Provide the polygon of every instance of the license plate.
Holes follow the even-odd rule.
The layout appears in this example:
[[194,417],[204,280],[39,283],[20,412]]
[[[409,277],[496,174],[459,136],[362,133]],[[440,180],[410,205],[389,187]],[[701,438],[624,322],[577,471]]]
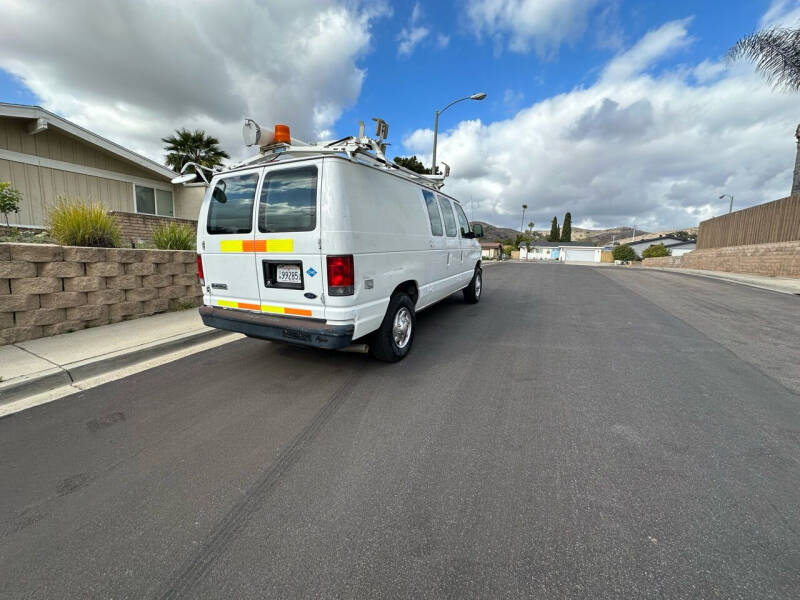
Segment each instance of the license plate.
[[295,265],[278,265],[276,271],[276,279],[277,283],[301,284],[301,271],[299,266]]

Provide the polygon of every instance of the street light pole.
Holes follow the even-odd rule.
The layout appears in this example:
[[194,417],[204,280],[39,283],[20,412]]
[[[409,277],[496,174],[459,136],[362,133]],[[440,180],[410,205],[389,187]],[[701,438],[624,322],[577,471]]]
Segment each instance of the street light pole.
[[476,93],[466,97],[455,100],[440,110],[435,110],[434,136],[433,145],[431,174],[434,175],[437,173],[437,153],[438,127],[439,115],[455,104],[465,100],[482,100],[486,97],[486,93],[480,92],[481,93]]
[[718,198],[722,200],[726,197],[726,196],[730,198],[729,213],[729,215],[732,211],[733,204],[734,200],[734,196],[729,194],[723,194]]

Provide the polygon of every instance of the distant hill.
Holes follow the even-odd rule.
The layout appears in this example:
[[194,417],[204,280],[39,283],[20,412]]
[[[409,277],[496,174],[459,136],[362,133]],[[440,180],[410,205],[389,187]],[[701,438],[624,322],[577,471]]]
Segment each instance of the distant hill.
[[[594,245],[602,246],[610,244],[615,241],[625,243],[655,238],[664,235],[674,234],[682,230],[692,237],[697,237],[698,227],[687,228],[654,232],[648,232],[636,229],[636,236],[632,238],[634,231],[632,227],[621,227],[599,230],[595,230],[572,227],[572,241],[586,241]],[[511,228],[498,227],[482,221],[474,221],[483,225],[484,237],[481,241],[492,242],[501,242],[516,238],[521,232]],[[545,230],[534,230],[534,239],[546,239],[550,229]]]

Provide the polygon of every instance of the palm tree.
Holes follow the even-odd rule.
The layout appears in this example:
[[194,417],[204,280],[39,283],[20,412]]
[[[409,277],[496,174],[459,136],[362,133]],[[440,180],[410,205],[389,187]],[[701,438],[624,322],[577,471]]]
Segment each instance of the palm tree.
[[756,69],[764,76],[766,80],[776,88],[781,87],[794,91],[800,90],[800,29],[774,27],[769,29],[758,31],[741,39],[726,52],[729,60],[745,59],[755,63]]
[[530,234],[533,230],[535,224],[532,221],[528,223],[528,231]]
[[223,159],[229,158],[229,154],[219,147],[219,140],[207,134],[201,130],[190,131],[183,128],[175,131],[174,135],[161,139],[165,144],[166,155],[165,164],[174,171],[179,172],[187,162],[194,162],[204,167],[213,168],[221,165]]
[[[796,91],[800,90],[800,28],[773,27],[769,29],[758,31],[739,40],[727,53],[728,60],[744,59],[752,61],[756,68],[773,87]],[[797,139],[797,147],[791,195],[800,194],[800,125],[794,134]]]
[[528,207],[528,205],[526,204],[522,204],[522,216],[520,230],[522,231],[524,223],[524,220],[525,212]]

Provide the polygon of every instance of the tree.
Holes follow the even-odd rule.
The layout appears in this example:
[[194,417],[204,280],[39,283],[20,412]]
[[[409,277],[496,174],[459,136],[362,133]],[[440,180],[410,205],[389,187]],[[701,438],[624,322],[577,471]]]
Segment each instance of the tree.
[[413,156],[409,157],[398,156],[394,158],[394,163],[400,166],[420,174],[430,174],[430,169],[425,168],[421,161],[420,162],[414,154]]
[[551,229],[550,233],[548,237],[548,241],[552,242],[556,242],[560,241],[560,232],[558,222],[556,217],[553,217],[551,224]]
[[642,252],[642,258],[650,258],[670,256],[671,252],[663,243],[658,243],[660,244],[650,246]]
[[560,241],[567,242],[571,242],[571,213],[567,212],[565,215],[561,232]]
[[22,200],[22,195],[18,190],[12,187],[10,182],[0,182],[0,212],[2,212],[5,218],[6,228],[10,230],[10,226],[8,218],[8,213],[18,213],[20,204]]
[[528,223],[528,225],[527,232],[532,235],[535,224],[532,221]]
[[527,210],[528,206],[527,204],[522,204],[522,214],[521,225],[520,229],[522,230],[524,222],[525,211]]
[[614,248],[612,253],[614,260],[627,261],[633,261],[637,259],[637,256],[635,250],[625,243]]
[[796,29],[781,27],[774,27],[769,29],[758,31],[737,41],[735,45],[728,50],[727,55],[728,60],[746,59],[754,63],[756,68],[773,87],[782,87],[792,91],[800,91],[800,29]]
[[163,138],[161,141],[165,143],[165,149],[167,153],[165,164],[174,171],[179,172],[187,162],[194,162],[202,166],[212,169],[221,165],[223,159],[229,158],[229,154],[219,147],[219,140],[206,134],[203,130],[190,131],[186,129],[180,129],[175,131],[174,135]]

